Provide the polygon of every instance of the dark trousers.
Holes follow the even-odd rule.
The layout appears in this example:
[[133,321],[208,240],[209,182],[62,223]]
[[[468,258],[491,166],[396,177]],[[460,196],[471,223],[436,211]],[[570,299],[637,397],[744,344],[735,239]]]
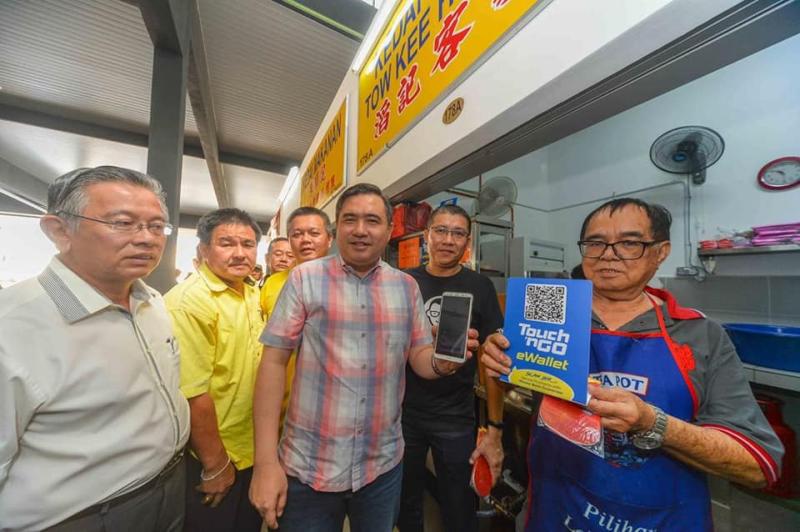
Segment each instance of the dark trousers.
[[469,458],[475,447],[475,428],[469,427],[444,425],[440,422],[415,420],[403,415],[403,434],[405,442],[404,465],[400,515],[398,523],[401,532],[423,532],[423,498],[427,473],[425,464],[428,450],[432,453],[436,475],[438,496],[445,530],[455,532],[473,532],[477,530],[477,497],[469,484],[471,473]]
[[187,477],[185,485],[186,501],[185,532],[257,532],[261,531],[262,519],[249,500],[249,488],[252,476],[252,467],[236,472],[236,478],[234,484],[219,505],[215,509],[201,503],[204,494],[195,489],[200,483],[200,476],[202,469],[201,463],[194,456],[188,455],[187,466]]
[[148,488],[139,490],[84,511],[80,514],[48,529],[48,532],[180,532],[183,522],[184,498],[184,489],[186,474],[184,460]]
[[399,464],[392,469],[357,491],[331,492],[323,492],[317,491],[293,477],[288,477],[287,505],[279,522],[281,532],[342,532],[345,515],[349,518],[350,532],[391,532],[398,515],[403,465]]

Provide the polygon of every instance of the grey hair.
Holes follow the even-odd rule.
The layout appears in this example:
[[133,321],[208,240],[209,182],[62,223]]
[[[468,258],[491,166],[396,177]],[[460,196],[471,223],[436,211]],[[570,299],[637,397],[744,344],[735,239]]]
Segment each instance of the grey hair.
[[[47,214],[82,214],[88,203],[89,198],[86,192],[89,186],[100,183],[109,182],[125,183],[144,188],[154,193],[160,204],[165,219],[168,219],[168,213],[165,201],[166,196],[160,183],[152,177],[140,172],[125,168],[113,166],[100,166],[93,168],[79,168],[58,177],[48,188]],[[71,228],[75,229],[79,220],[71,217],[68,223]]]
[[277,243],[282,242],[289,242],[289,238],[280,236],[271,240],[269,244],[267,253],[268,255],[272,253],[274,245]]

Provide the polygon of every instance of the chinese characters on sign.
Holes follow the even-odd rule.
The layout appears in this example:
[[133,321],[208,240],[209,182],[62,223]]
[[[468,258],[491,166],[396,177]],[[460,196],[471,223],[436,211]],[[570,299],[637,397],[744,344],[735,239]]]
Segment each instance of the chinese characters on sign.
[[321,207],[341,189],[345,186],[346,119],[347,105],[347,100],[345,100],[322,138],[301,178],[301,206],[310,206]]
[[463,0],[456,9],[447,16],[441,29],[434,39],[434,51],[437,55],[437,59],[431,72],[431,75],[435,73],[437,69],[444,71],[447,67],[459,54],[461,42],[466,38],[474,25],[473,23],[456,32],[456,27],[460,22],[461,17],[468,4],[468,0]]
[[399,3],[372,49],[359,76],[357,169],[359,173],[393,142],[426,113],[472,67],[536,6],[548,4],[548,0],[406,0]]

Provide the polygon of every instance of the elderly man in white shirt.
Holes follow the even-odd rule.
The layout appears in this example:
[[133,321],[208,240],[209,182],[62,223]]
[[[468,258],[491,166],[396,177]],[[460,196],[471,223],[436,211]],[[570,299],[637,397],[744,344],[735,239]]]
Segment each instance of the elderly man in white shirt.
[[189,408],[179,389],[179,352],[161,296],[140,280],[157,266],[172,227],[168,224],[161,185],[149,176],[116,166],[77,170],[58,178],[48,190],[48,213],[40,219],[43,231],[55,244],[59,253],[41,275],[0,291],[0,531],[34,530],[79,531],[179,531],[183,525],[185,469],[182,453],[189,433]]

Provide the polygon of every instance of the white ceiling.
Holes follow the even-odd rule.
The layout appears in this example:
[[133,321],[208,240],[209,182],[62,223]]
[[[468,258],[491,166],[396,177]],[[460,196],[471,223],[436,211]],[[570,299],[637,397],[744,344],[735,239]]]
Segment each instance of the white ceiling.
[[[209,73],[210,92],[217,123],[219,151],[261,159],[295,162],[302,160],[355,53],[358,43],[281,5],[267,0],[197,0]],[[153,47],[137,5],[115,0],[0,0],[0,104],[143,135],[148,130]],[[47,183],[75,167],[111,164],[146,170],[147,151],[143,147],[0,119],[0,157]],[[234,204],[266,222],[274,214],[285,175],[247,167],[222,164]],[[182,169],[181,213],[201,214],[218,207],[205,160],[185,155]],[[197,128],[187,96],[185,135],[196,144]]]

